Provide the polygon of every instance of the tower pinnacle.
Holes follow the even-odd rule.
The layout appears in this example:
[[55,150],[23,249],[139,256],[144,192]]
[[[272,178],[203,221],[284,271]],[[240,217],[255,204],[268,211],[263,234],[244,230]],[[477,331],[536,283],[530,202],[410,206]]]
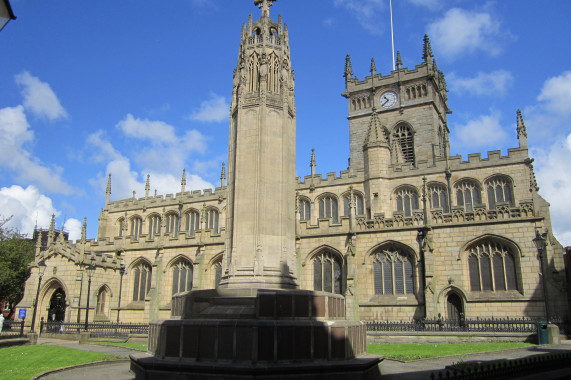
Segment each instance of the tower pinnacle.
[[273,5],[273,1],[274,2],[278,0],[254,0],[254,4],[260,8],[262,9],[262,18],[267,17],[269,18],[269,7]]
[[517,111],[517,135],[519,142],[520,148],[527,148],[527,132],[522,115],[521,111],[519,108]]
[[423,51],[423,55],[422,57],[425,62],[430,62],[432,57],[434,57],[433,55],[431,46],[429,38],[427,34],[425,34],[424,39]]

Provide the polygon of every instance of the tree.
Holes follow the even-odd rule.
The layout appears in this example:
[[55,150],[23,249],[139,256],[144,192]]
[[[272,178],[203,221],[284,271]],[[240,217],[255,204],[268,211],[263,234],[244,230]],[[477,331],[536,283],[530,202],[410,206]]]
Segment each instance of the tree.
[[30,274],[30,269],[29,264],[33,261],[35,244],[32,240],[27,238],[16,230],[12,229],[8,229],[4,227],[10,218],[0,220],[0,302],[4,303],[8,302],[10,310],[9,319],[14,312],[14,307],[23,297],[25,283]]

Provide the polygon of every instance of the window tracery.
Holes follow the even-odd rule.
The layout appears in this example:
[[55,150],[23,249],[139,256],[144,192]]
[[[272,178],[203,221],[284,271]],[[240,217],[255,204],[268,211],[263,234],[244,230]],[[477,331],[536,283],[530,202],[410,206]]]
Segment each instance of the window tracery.
[[200,230],[200,217],[198,211],[193,210],[188,212],[185,215],[185,230],[188,234],[193,235],[194,235],[195,231]]
[[155,236],[160,235],[161,231],[161,217],[158,215],[153,215],[148,218],[148,236],[149,238],[153,238]]
[[219,231],[219,214],[217,210],[213,209],[207,209],[205,213],[205,228],[210,229],[211,229],[213,233],[218,233]]
[[139,217],[133,217],[131,220],[131,239],[136,240],[138,239],[142,232],[142,219]]
[[413,265],[407,254],[395,247],[388,247],[373,254],[374,258],[373,262],[374,292],[375,295],[387,295],[414,294]]
[[498,203],[507,203],[513,207],[514,205],[514,201],[512,184],[510,180],[504,176],[494,176],[486,182],[487,193],[489,209],[495,209]]
[[338,207],[338,202],[336,197],[332,195],[327,195],[322,197],[319,201],[319,218],[329,218],[335,223],[339,222]]
[[332,293],[341,294],[342,290],[342,267],[341,260],[334,254],[330,252],[324,252],[317,255],[313,258],[313,270],[314,274],[313,278],[314,282],[314,290],[319,291],[331,292]]
[[471,291],[495,291],[518,290],[515,255],[509,247],[493,240],[488,240],[473,246],[468,251],[468,266]]
[[144,301],[146,296],[149,291],[151,286],[152,268],[148,263],[144,262],[139,262],[133,269],[133,301]]
[[474,206],[481,204],[480,188],[477,182],[473,180],[466,179],[461,181],[457,183],[455,187],[456,191],[457,203],[458,206],[464,206],[466,212],[474,212]]
[[192,289],[193,281],[193,266],[191,262],[185,259],[179,259],[172,267],[172,295],[183,292],[189,291]]
[[444,213],[449,213],[450,211],[448,205],[448,200],[447,189],[444,185],[438,184],[429,184],[427,187],[427,192],[429,203],[431,209],[438,208],[442,208]]
[[395,194],[396,204],[396,208],[398,212],[403,212],[404,216],[412,216],[412,211],[419,209],[419,197],[417,192],[414,188],[410,187],[403,187],[398,190]]
[[299,200],[299,204],[300,220],[310,220],[311,214],[311,208],[309,199],[301,198]]

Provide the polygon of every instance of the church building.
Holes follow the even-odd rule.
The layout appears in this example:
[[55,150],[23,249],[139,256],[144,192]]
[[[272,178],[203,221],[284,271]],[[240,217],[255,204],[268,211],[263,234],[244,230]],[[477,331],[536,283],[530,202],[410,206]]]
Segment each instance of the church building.
[[[399,52],[395,70],[385,75],[378,73],[372,60],[370,73],[360,79],[353,73],[350,55],[345,58],[344,81],[339,83],[341,95],[347,99],[349,167],[337,173],[317,174],[315,153],[311,154],[309,174],[295,179],[296,106],[293,69],[296,57],[290,57],[289,30],[279,15],[277,21],[271,20],[268,1],[264,0],[260,20],[253,21],[251,14],[241,31],[238,59],[233,78],[227,169],[222,165],[219,188],[189,191],[183,170],[180,188],[167,195],[150,193],[152,179],[147,176],[145,195],[111,201],[112,173],[109,178],[96,239],[87,239],[85,221],[80,241],[72,242],[56,231],[53,218],[46,241],[37,238],[35,261],[20,308],[26,308],[30,323],[38,290],[37,319],[83,322],[89,304],[89,321],[147,322],[170,317],[172,296],[192,290],[241,285],[239,281],[261,288],[296,288],[343,294],[348,315],[355,320],[413,320],[442,317],[446,319],[516,317],[568,316],[567,291],[562,246],[553,236],[548,203],[540,196],[528,148],[526,127],[520,111],[515,112],[519,144],[503,156],[499,150],[468,155],[468,160],[450,154],[449,135],[455,128],[446,121],[449,109],[445,76],[438,68],[428,36],[419,36],[418,65],[404,68]],[[262,209],[271,214],[262,221],[240,222],[240,214]],[[239,238],[244,231],[256,231],[257,241]],[[253,262],[235,253],[249,250],[255,253]],[[533,239],[546,240],[540,256]]]

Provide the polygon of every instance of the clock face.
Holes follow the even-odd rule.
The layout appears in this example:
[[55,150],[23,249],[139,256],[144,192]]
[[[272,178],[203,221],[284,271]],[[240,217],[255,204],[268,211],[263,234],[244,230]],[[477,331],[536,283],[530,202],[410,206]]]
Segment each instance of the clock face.
[[389,108],[395,105],[397,101],[397,95],[396,93],[392,91],[388,91],[381,95],[380,99],[380,103],[381,107],[385,108]]

